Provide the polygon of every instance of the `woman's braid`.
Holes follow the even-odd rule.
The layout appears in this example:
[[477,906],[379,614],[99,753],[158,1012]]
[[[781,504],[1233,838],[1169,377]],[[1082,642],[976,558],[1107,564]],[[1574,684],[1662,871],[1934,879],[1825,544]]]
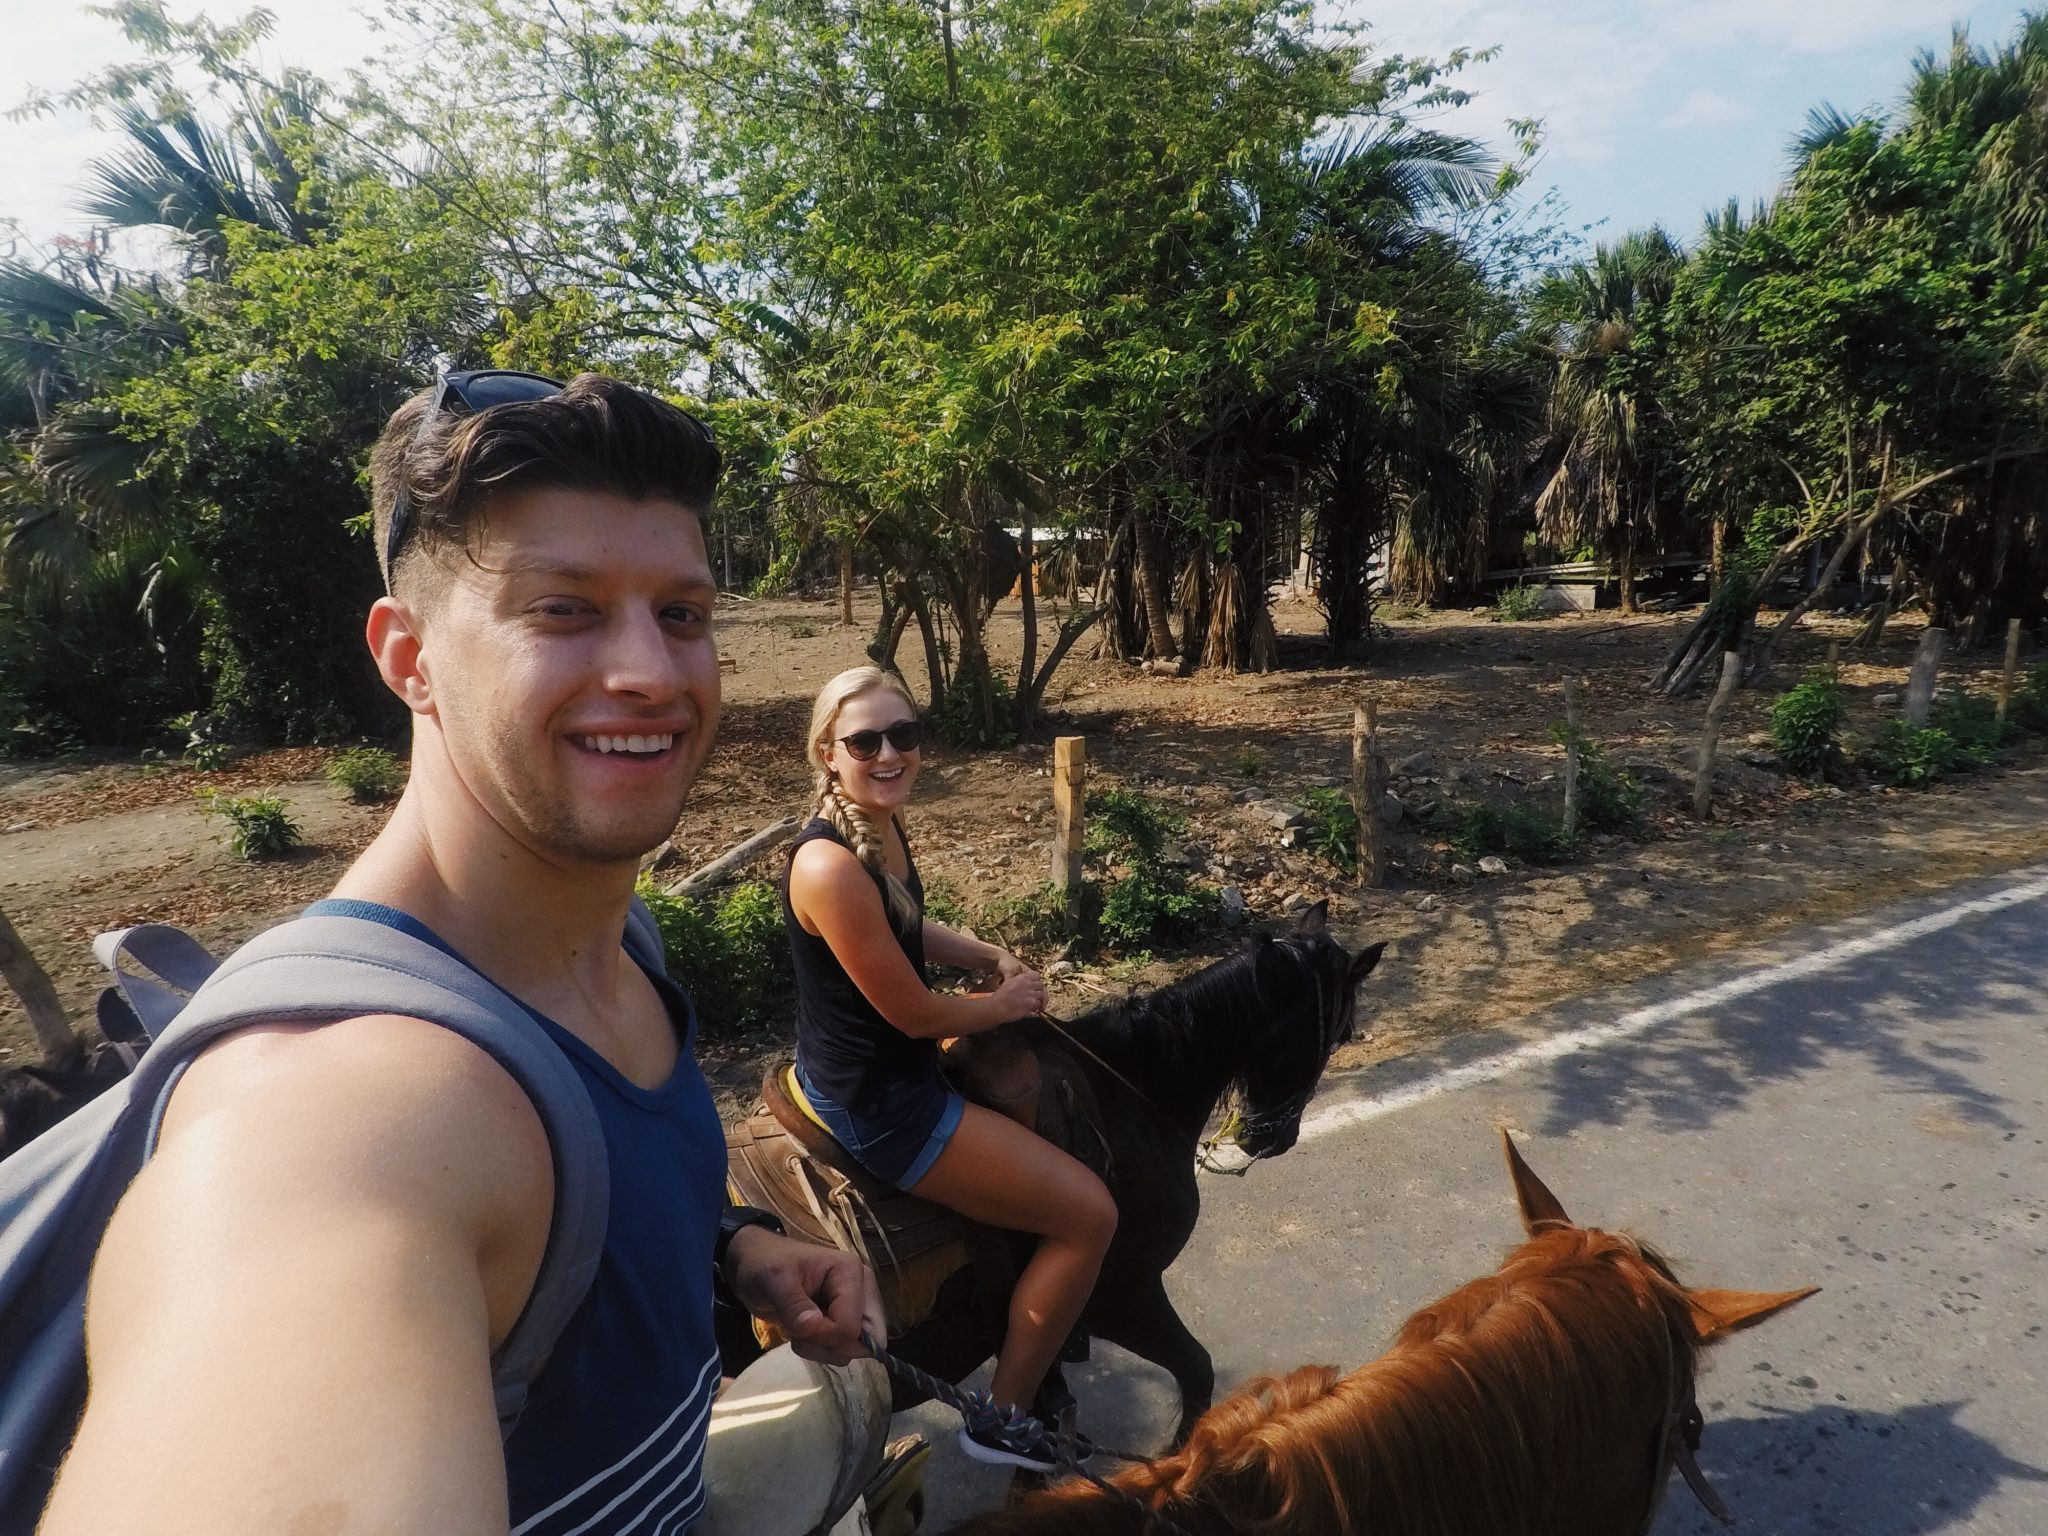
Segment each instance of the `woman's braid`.
[[869,814],[847,797],[836,779],[828,773],[820,774],[818,809],[848,845],[858,859],[883,884],[887,909],[893,925],[906,932],[921,919],[921,911],[908,889],[887,866],[885,839]]

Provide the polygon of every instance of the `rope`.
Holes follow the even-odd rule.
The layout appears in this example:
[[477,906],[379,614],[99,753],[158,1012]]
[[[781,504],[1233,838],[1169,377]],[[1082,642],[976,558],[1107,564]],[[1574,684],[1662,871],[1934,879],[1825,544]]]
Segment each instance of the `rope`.
[[[881,1348],[864,1329],[861,1340],[866,1350],[889,1371],[903,1378],[922,1393],[959,1413],[970,1432],[985,1435],[996,1431],[1028,1449],[1043,1449],[1062,1468],[1137,1511],[1148,1524],[1155,1522],[1172,1536],[1190,1536],[1187,1531],[1151,1504],[1103,1480],[1079,1462],[1072,1437],[1051,1433],[1044,1425],[1015,1406],[1000,1406],[987,1390],[966,1391]],[[1098,1445],[1095,1452],[1116,1460],[1142,1464],[1151,1459]]]

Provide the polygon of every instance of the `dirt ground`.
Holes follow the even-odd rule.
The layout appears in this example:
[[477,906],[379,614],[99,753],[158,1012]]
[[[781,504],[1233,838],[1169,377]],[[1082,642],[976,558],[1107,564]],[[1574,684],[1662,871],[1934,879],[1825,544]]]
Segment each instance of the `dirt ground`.
[[[1240,888],[1259,922],[1328,896],[1340,938],[1388,941],[1387,957],[1365,991],[1362,1037],[1337,1065],[1357,1065],[1459,1031],[1487,1026],[1770,934],[2048,857],[2048,755],[2036,745],[2008,755],[2002,767],[1925,791],[1809,787],[1768,767],[1762,735],[1768,690],[1740,695],[1725,735],[1723,790],[1708,824],[1690,818],[1690,759],[1705,701],[1655,699],[1642,685],[1689,615],[1599,613],[1500,625],[1482,611],[1409,614],[1386,625],[1365,667],[1298,666],[1264,676],[1152,675],[1115,661],[1070,657],[1052,685],[1045,739],[991,754],[930,748],[909,825],[926,879],[942,882],[969,908],[1041,883],[1049,873],[1050,735],[1084,735],[1093,779],[1138,785],[1185,819],[1181,853],[1206,879]],[[88,943],[97,931],[143,921],[178,922],[223,949],[321,895],[382,822],[383,808],[351,806],[319,776],[319,748],[254,755],[217,775],[123,761],[0,765],[0,902],[83,1022],[99,984]],[[799,746],[812,691],[835,670],[861,661],[875,611],[870,593],[852,630],[839,626],[837,601],[732,602],[722,619],[726,709],[719,745],[673,840],[685,870],[782,816],[803,812],[808,781]],[[1433,801],[1554,795],[1563,755],[1549,735],[1567,676],[1587,682],[1586,729],[1651,792],[1644,840],[1599,840],[1574,864],[1490,875],[1461,872],[1421,811]],[[1395,834],[1389,887],[1364,891],[1279,831],[1250,801],[1292,802],[1348,773],[1352,706],[1376,700],[1388,759],[1412,770],[1392,782],[1411,814]],[[311,846],[286,862],[249,863],[230,856],[194,798],[199,789],[264,787],[284,793]],[[1077,1012],[1105,994],[1162,981],[1227,950],[1233,937],[1196,951],[1110,966],[1083,962],[1054,981],[1055,1009]],[[1918,628],[1897,624],[1875,655],[1847,652],[1852,736],[1882,718],[1878,695],[1901,691]],[[1787,683],[1854,624],[1820,619],[1782,651],[1778,676]],[[24,1017],[11,997],[0,997],[0,1060],[31,1056]],[[1318,633],[1320,618],[1307,602],[1283,602],[1277,615],[1283,636]],[[722,1053],[715,1074],[731,1095],[753,1080],[750,1053]],[[1013,606],[996,617],[991,648],[1014,656],[1021,630]],[[1988,689],[1995,656],[1954,663],[1945,674]]]

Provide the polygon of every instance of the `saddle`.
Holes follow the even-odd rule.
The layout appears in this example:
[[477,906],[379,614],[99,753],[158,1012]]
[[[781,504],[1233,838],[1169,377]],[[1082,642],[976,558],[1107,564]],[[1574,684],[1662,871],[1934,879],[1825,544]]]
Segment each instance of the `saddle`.
[[[727,1126],[728,1184],[734,1201],[773,1211],[794,1235],[858,1254],[878,1276],[890,1330],[896,1335],[930,1318],[941,1285],[960,1269],[972,1267],[979,1303],[1000,1332],[1017,1269],[1007,1235],[887,1184],[860,1168],[810,1110],[787,1062],[772,1065],[763,1079],[761,1108]],[[1109,1182],[1112,1169],[1093,1091],[1076,1063],[1061,1051],[1007,1028],[957,1044],[945,1057],[945,1070],[969,1100],[1020,1120],[1079,1158]],[[757,1320],[756,1331],[764,1343],[773,1342]]]

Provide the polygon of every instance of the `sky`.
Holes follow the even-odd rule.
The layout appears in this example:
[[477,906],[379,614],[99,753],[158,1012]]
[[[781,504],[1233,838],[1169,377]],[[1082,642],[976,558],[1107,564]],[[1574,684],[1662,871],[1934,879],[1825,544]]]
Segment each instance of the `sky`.
[[[1851,113],[1896,105],[1916,49],[1946,49],[1952,24],[1966,23],[1979,43],[2005,42],[2017,26],[2022,5],[1961,0],[1324,0],[1335,13],[1370,23],[1377,46],[1387,51],[1440,57],[1455,47],[1499,47],[1496,59],[1466,68],[1458,82],[1478,98],[1435,123],[1509,150],[1508,119],[1538,116],[1547,126],[1535,189],[1557,188],[1568,224],[1603,239],[1657,221],[1683,240],[1696,234],[1703,212],[1735,195],[1746,204],[1770,193],[1784,173],[1787,145],[1813,106],[1825,100]],[[69,207],[83,165],[112,141],[78,112],[17,122],[0,117],[0,218],[14,217],[32,247],[79,226]],[[115,28],[72,0],[0,0],[0,108],[11,107],[35,88],[54,90],[130,53]],[[373,56],[379,41],[357,0],[269,0],[277,22],[266,57],[334,75]],[[217,21],[241,13],[244,3],[212,4]],[[175,15],[202,9],[191,0],[170,0]]]

